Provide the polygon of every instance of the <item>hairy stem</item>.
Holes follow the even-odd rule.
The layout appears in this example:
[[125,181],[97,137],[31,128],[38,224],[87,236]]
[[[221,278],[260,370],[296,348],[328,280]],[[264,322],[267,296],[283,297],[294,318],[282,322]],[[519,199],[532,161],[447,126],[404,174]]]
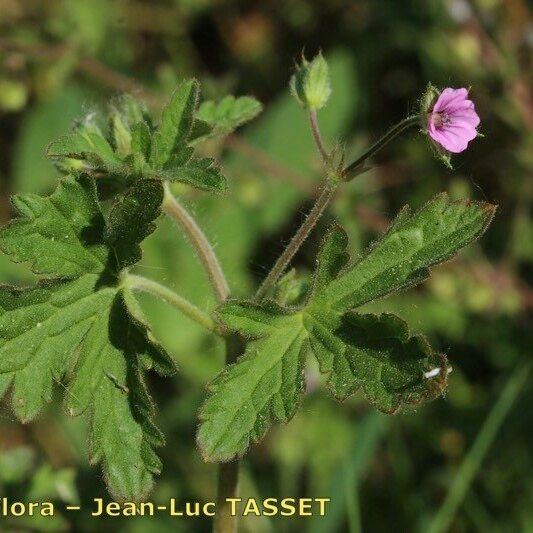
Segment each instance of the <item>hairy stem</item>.
[[325,164],[328,165],[329,161],[329,156],[322,139],[319,126],[318,121],[316,110],[312,109],[309,112],[309,120],[311,131],[317,147]]
[[393,139],[409,127],[420,124],[420,115],[413,115],[408,117],[394,126],[383,136],[377,141],[364,153],[352,163],[343,170],[342,174],[346,175],[355,170],[363,166],[365,162]]
[[[322,188],[321,192],[308,216],[278,259],[258,290],[255,297],[256,301],[261,301],[275,284],[310,233],[317,223],[332,199],[339,183],[328,178]],[[393,127],[356,160],[342,171],[342,176],[345,176],[352,171],[362,167],[368,158],[376,153],[390,141],[406,129],[419,123],[420,118],[417,114],[408,117]],[[318,147],[326,162],[328,162],[328,157],[321,138],[315,113],[311,111],[309,116],[312,132]]]
[[[217,508],[213,526],[213,533],[237,533],[238,516],[232,514],[231,504],[228,499],[233,498],[237,498],[239,493],[239,478],[240,460],[233,460],[231,462],[220,464],[218,468]],[[233,364],[243,352],[243,347],[241,339],[235,335],[231,335],[226,340],[226,364]]]
[[279,258],[258,290],[255,297],[256,301],[261,301],[275,284],[310,233],[329,204],[334,194],[338,184],[327,182],[323,187],[319,196],[309,214]]
[[[279,258],[259,288],[255,296],[255,301],[261,301],[274,286],[287,267],[290,262],[307,238],[330,203],[340,182],[327,177],[325,182],[317,199],[309,214]],[[217,505],[217,513],[214,524],[214,533],[235,533],[237,529],[237,516],[232,516],[228,498],[235,498],[238,493],[238,483],[239,461],[233,461],[219,466]],[[343,170],[342,175],[343,176],[363,165],[366,160],[377,152],[391,140],[404,130],[411,126],[419,123],[419,116],[411,116],[392,128],[379,140],[375,143],[359,158]],[[325,164],[329,165],[329,157],[320,133],[316,112],[310,110],[309,119],[312,133],[316,144]],[[242,350],[235,348],[235,341],[230,338],[227,342],[227,351],[226,364],[233,363]]]
[[132,289],[148,293],[158,297],[180,311],[194,321],[206,329],[219,335],[223,335],[222,331],[213,319],[209,315],[175,292],[155,281],[138,275],[128,274],[125,278],[125,282],[128,287]]
[[[230,290],[219,262],[211,245],[202,231],[188,212],[184,209],[171,192],[168,183],[165,183],[165,196],[163,204],[163,209],[168,216],[180,225],[195,248],[202,263],[208,275],[218,300],[222,302],[230,296]],[[229,462],[218,466],[217,510],[213,524],[213,533],[235,533],[237,529],[237,516],[232,515],[231,508],[228,498],[234,498],[238,497],[239,460]],[[237,336],[231,336],[226,339],[226,364],[232,364],[242,352],[242,344]]]
[[165,195],[163,203],[163,210],[168,216],[180,225],[194,247],[207,273],[218,300],[223,301],[229,297],[230,292],[229,287],[217,257],[211,245],[203,232],[192,217],[181,205],[171,192],[168,183],[165,183]]

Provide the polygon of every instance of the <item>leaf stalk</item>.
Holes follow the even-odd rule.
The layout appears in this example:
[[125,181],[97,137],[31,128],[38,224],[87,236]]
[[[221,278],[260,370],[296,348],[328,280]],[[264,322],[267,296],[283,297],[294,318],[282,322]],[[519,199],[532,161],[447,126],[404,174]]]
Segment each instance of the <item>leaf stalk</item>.
[[180,311],[188,317],[206,329],[221,336],[226,334],[209,315],[197,307],[189,301],[167,287],[153,280],[140,276],[131,274],[127,274],[124,278],[124,282],[126,286],[132,289],[148,293],[158,297]]
[[195,249],[206,271],[218,301],[222,302],[229,297],[230,291],[228,284],[218,259],[212,247],[204,233],[184,207],[180,204],[171,191],[169,184],[165,181],[164,190],[165,193],[162,207],[165,213],[181,227]]

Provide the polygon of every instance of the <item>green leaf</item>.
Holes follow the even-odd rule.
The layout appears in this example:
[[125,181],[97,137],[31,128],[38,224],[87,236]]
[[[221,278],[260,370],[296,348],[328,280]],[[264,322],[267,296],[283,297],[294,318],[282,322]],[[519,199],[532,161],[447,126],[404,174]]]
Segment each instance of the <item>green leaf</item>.
[[[133,297],[121,287],[121,266],[138,257],[138,242],[151,231],[153,217],[157,216],[158,206],[139,216],[139,202],[157,204],[151,197],[144,199],[138,189],[134,189],[112,209],[110,224],[107,228],[97,200],[94,180],[84,177],[77,180],[68,177],[62,180],[56,192],[48,198],[22,197],[16,203],[20,217],[0,233],[0,245],[17,259],[31,262],[37,273],[45,273],[56,278],[41,281],[37,286],[23,289],[3,286],[0,291],[0,382],[5,391],[7,381],[13,384],[12,402],[15,413],[23,421],[32,420],[52,397],[53,383],[69,377],[65,402],[68,412],[73,415],[88,414],[91,422],[91,460],[102,464],[106,481],[112,494],[118,499],[140,499],[147,495],[153,484],[153,475],[161,469],[154,448],[162,444],[162,436],[153,424],[153,405],[144,383],[143,368],[154,368],[162,374],[172,373],[174,367],[170,358],[154,341],[149,330],[128,303]],[[117,248],[118,220],[131,223],[136,229],[125,234],[125,242]],[[64,236],[59,249],[50,248],[62,232]],[[27,247],[25,235],[36,236],[34,244]],[[70,261],[76,252],[81,257],[77,264]],[[129,217],[136,213],[138,219],[134,224]],[[153,197],[157,198],[157,188],[151,183],[154,188]],[[68,261],[59,261],[63,254]],[[126,207],[133,210],[125,214]]]
[[95,273],[101,271],[107,260],[108,248],[98,240],[104,229],[105,222],[99,212],[98,203],[95,192],[86,180],[81,184],[71,179],[63,179],[59,184],[55,192],[48,197],[31,194],[13,196],[12,203],[19,216],[2,229],[0,236],[0,249],[17,262],[29,261],[34,273],[64,277],[76,277],[89,272]]
[[198,435],[198,442],[204,458],[211,461],[226,461],[243,454],[249,445],[261,439],[273,422],[288,422],[295,414],[304,390],[303,369],[308,348],[318,359],[321,372],[329,374],[329,386],[336,399],[343,400],[361,388],[368,400],[383,412],[394,413],[404,405],[421,403],[438,397],[445,390],[448,371],[445,357],[433,352],[424,338],[420,336],[410,337],[405,322],[394,316],[335,312],[327,308],[308,305],[301,309],[281,308],[272,303],[257,305],[245,302],[229,302],[219,308],[218,315],[226,326],[253,340],[247,346],[245,354],[238,362],[225,368],[209,386],[210,394],[200,412],[202,422]]
[[111,117],[114,145],[119,155],[125,157],[130,154],[131,148],[132,134],[127,124],[119,113],[113,113]]
[[275,305],[260,307],[245,303],[229,302],[219,309],[219,315],[229,328],[240,331],[254,340],[249,343],[245,355],[234,364],[227,366],[209,385],[210,394],[200,412],[201,425],[198,436],[198,443],[203,456],[207,461],[225,461],[243,454],[251,443],[260,440],[274,421],[288,422],[295,413],[304,391],[303,370],[307,345],[305,332],[300,315],[291,315]]
[[114,153],[112,146],[109,143],[101,134],[94,131],[79,130],[60,138],[49,145],[47,151],[48,157],[55,158],[71,158],[86,161],[89,166],[95,169],[104,169],[111,172],[120,172],[122,165],[122,161],[120,157]]
[[185,163],[178,162],[174,165],[167,166],[164,171],[157,174],[170,182],[180,182],[203,190],[222,193],[227,190],[227,182],[221,170],[213,159],[209,158],[191,160]]
[[246,123],[254,119],[262,110],[262,104],[254,98],[246,96],[236,98],[230,95],[223,98],[220,102],[208,101],[201,104],[196,115],[196,119],[201,122],[197,125],[195,123],[195,139],[201,138],[205,138],[211,135],[226,135]]
[[374,315],[357,313],[352,308],[420,281],[427,275],[429,267],[447,259],[482,233],[490,222],[495,208],[488,204],[461,201],[452,203],[445,195],[439,195],[413,215],[405,208],[386,234],[356,264],[350,265],[347,250],[348,239],[343,229],[335,225],[330,229],[319,252],[312,289],[305,303],[299,308],[284,308],[268,302],[260,305],[243,302],[227,302],[219,308],[218,315],[226,327],[251,339],[242,358],[222,371],[210,385],[210,394],[202,409],[198,441],[206,460],[226,461],[243,454],[249,444],[260,439],[274,421],[286,422],[294,415],[304,387],[301,374],[308,346],[318,360],[321,372],[328,375],[328,384],[335,398],[343,400],[360,388],[369,401],[384,413],[395,413],[404,406],[421,403],[438,397],[446,389],[449,370],[445,356],[433,351],[423,336],[410,336],[407,323],[391,314]]
[[325,309],[310,307],[304,315],[304,323],[310,337],[311,349],[319,362],[321,372],[329,375],[328,384],[334,396],[339,400],[343,400],[361,388],[368,400],[384,413],[396,413],[403,405],[416,404],[436,398],[445,390],[448,370],[445,356],[433,352],[423,336],[410,336],[406,323],[394,315],[384,314],[379,316],[352,312],[340,313]]
[[199,94],[199,83],[195,80],[189,80],[179,85],[173,94],[169,103],[163,110],[159,126],[153,137],[150,162],[152,167],[157,170],[162,169],[174,153],[187,143],[191,131],[198,102]]
[[139,156],[143,164],[149,160],[151,147],[151,134],[149,126],[143,121],[136,124],[132,127],[131,150],[134,156]]
[[153,221],[159,216],[164,194],[163,186],[161,180],[146,180],[134,183],[124,194],[117,196],[109,214],[107,226],[104,233],[105,240],[114,249],[119,268],[125,268],[138,262],[143,257],[139,244],[156,229]]
[[487,229],[497,207],[483,202],[465,201],[451,201],[445,193],[438,195],[413,215],[407,206],[402,210],[385,235],[379,240],[352,266],[348,268],[324,288],[318,291],[316,297],[325,299],[333,306],[340,309],[354,308],[398,290],[412,286],[426,279],[429,274],[429,267],[450,259],[462,248],[480,236]]

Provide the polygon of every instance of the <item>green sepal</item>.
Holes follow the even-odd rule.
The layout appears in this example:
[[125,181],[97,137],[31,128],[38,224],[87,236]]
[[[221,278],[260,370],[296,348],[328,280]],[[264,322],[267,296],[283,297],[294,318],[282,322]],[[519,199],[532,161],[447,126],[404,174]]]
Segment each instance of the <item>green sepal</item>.
[[301,64],[296,66],[296,71],[290,81],[290,88],[293,95],[302,106],[311,110],[318,110],[326,105],[332,92],[328,65],[323,55],[320,53],[308,62],[303,55]]

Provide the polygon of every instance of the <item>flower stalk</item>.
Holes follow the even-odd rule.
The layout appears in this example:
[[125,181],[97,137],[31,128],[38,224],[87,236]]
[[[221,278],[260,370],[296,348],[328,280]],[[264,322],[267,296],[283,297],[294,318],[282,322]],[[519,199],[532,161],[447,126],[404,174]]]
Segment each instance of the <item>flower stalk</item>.
[[328,168],[328,175],[317,199],[309,214],[279,258],[259,288],[255,296],[256,301],[262,301],[274,286],[309,235],[329,205],[341,181],[354,172],[363,170],[366,161],[392,140],[409,127],[420,124],[420,115],[410,116],[394,126],[357,159],[340,172],[340,176],[336,179],[330,176],[329,157],[323,143],[315,110],[310,110],[309,116],[312,133],[318,148]]
[[324,185],[314,205],[305,220],[287,246],[259,288],[255,296],[256,301],[263,300],[276,283],[287,267],[290,262],[307,238],[328,206],[332,199],[337,188],[338,184],[328,181]]
[[310,109],[308,114],[311,131],[316,145],[325,164],[329,165],[330,158],[323,142],[319,127],[318,122],[317,114],[315,109]]
[[421,120],[420,115],[411,115],[394,126],[390,129],[365,152],[353,162],[346,167],[342,172],[343,177],[347,177],[352,173],[358,171],[362,171],[367,160],[373,156],[393,139],[410,127],[421,124]]

